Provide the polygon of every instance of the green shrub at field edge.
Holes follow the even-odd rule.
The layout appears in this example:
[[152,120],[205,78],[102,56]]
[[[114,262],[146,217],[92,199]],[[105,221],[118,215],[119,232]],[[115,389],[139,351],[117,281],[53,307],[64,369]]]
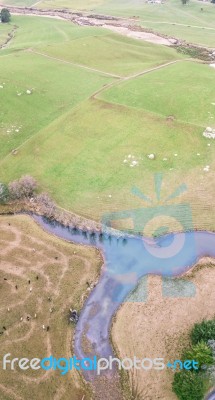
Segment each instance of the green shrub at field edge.
[[196,323],[193,328],[191,332],[191,339],[193,344],[197,344],[198,342],[203,341],[206,343],[210,340],[215,339],[215,319],[207,321],[205,320],[204,320],[200,323]]
[[177,372],[174,376],[173,387],[174,394],[175,393],[180,400],[202,400],[205,392],[205,389],[204,380],[202,376],[193,372],[189,371],[179,371],[181,372]]
[[188,359],[197,361],[199,364],[199,370],[183,371],[177,372],[174,377],[172,388],[180,400],[202,400],[209,387],[209,377],[204,373],[200,371],[204,365],[207,370],[207,366],[213,365],[214,362],[212,349],[208,345],[208,341],[215,339],[215,319],[209,321],[204,320],[200,323],[196,323],[191,331],[190,335],[191,339],[193,345],[191,349],[185,350],[183,357],[183,360]]
[[0,183],[0,204],[5,204],[9,198],[9,193],[8,186],[6,184],[2,183]]
[[183,359],[186,360],[195,360],[197,363],[198,361],[198,366],[199,370],[205,365],[212,365],[213,363],[213,357],[212,350],[204,341],[200,341],[190,349],[187,351],[185,351]]
[[2,24],[3,23],[8,23],[10,22],[11,16],[9,10],[5,8],[4,7],[1,11],[0,16]]

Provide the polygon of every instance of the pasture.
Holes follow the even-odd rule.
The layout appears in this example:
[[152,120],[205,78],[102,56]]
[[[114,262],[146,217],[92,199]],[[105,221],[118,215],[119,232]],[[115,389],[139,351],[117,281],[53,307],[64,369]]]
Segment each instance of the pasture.
[[7,24],[3,25],[2,23],[0,31],[0,48],[5,43],[8,38],[8,34],[12,31],[12,27]]
[[3,5],[8,5],[8,4],[12,6],[19,6],[26,7],[24,6],[28,7],[31,6],[35,3],[37,2],[30,0],[2,0],[1,3]]
[[207,65],[191,62],[181,62],[164,68],[128,81],[114,87],[102,93],[101,98],[112,103],[119,104],[145,110],[167,117],[171,114],[175,119],[201,126],[210,126],[215,127],[215,69]]
[[[153,31],[161,33],[166,35],[175,37],[179,39],[184,40],[191,43],[212,48],[214,48],[215,42],[215,28],[211,25],[207,26],[201,26],[198,21],[195,25],[191,26],[185,24],[183,20],[183,24],[177,23],[179,24],[168,22],[157,22],[141,21],[141,24],[143,27],[153,29]],[[213,15],[213,10],[208,11],[212,11]]]
[[[85,99],[92,93],[111,80],[101,74],[101,75],[59,62],[54,62],[51,60],[29,52],[22,53],[19,52],[0,58],[1,72],[1,84],[6,83],[0,91],[1,101],[1,122],[0,131],[1,143],[0,154],[1,158],[5,156],[15,149],[37,132],[48,125],[64,113]],[[27,94],[27,90],[31,90],[31,94]]]
[[[185,7],[180,0],[169,0],[162,4],[148,4],[143,1],[133,0],[80,0],[43,0],[35,6],[39,8],[65,8],[110,15],[121,16],[128,18],[135,18],[137,24],[153,29],[156,31],[185,40],[192,43],[201,44],[213,48],[215,41],[215,29],[214,25],[215,11],[215,5],[208,3],[202,3],[198,1],[190,1]],[[206,30],[202,28],[211,28],[211,30]]]
[[[75,26],[71,23],[47,18],[15,16],[9,26],[0,25],[0,42],[4,41],[13,24],[17,25],[15,36],[0,54],[0,182],[9,182],[29,173],[38,180],[39,192],[47,191],[59,206],[95,220],[101,220],[103,213],[146,207],[143,197],[132,194],[132,188],[136,187],[152,200],[152,207],[182,203],[191,205],[193,228],[215,230],[212,216],[215,212],[214,194],[215,140],[205,138],[202,134],[206,126],[215,127],[215,69],[195,61],[187,61],[173,49],[129,39],[100,28]],[[43,357],[52,353],[57,357],[71,356],[74,327],[68,325],[68,310],[71,306],[80,310],[88,293],[87,287],[95,282],[101,266],[101,257],[95,249],[69,244],[48,235],[27,216],[0,216],[0,319],[4,333],[0,336],[1,354],[10,353],[16,357]],[[162,356],[178,356],[182,336],[186,340],[188,326],[205,317],[209,318],[214,309],[213,292],[214,270],[206,266],[187,277],[197,285],[197,296],[191,300],[162,298],[160,277],[151,277],[149,283],[149,298],[147,303],[125,303],[118,313],[113,328],[113,342],[120,356],[138,355],[157,356],[162,349]],[[62,378],[58,373],[9,372],[0,370],[0,397],[4,399],[38,399],[38,384],[41,399],[90,400],[91,394],[78,374],[69,374]],[[129,0],[116,2],[101,0],[64,3],[59,0],[39,3],[51,7],[69,4],[73,7],[91,7],[94,11],[120,14],[123,10],[123,15],[139,15],[139,23],[153,24],[183,20],[185,24],[197,24],[212,25],[214,17],[213,5],[203,6],[210,11],[207,18],[197,2],[182,8],[175,0],[160,6],[143,4]],[[135,381],[144,391],[144,399],[161,395],[164,399],[175,400],[170,388],[171,376],[153,374],[135,377]],[[164,174],[160,198],[156,198],[154,176],[158,173]],[[181,197],[164,202],[184,182],[188,189]],[[197,40],[213,41],[212,29],[207,38],[203,29]],[[128,221],[119,222],[116,227],[128,228]],[[182,214],[177,216],[183,225],[187,216]],[[167,328],[168,319],[174,322],[171,332]],[[178,230],[178,221],[170,227]],[[140,293],[145,284],[142,280],[139,287]],[[51,327],[49,331],[42,329],[43,325]],[[211,309],[205,306],[205,297]],[[132,319],[132,324],[128,324],[128,318]],[[170,29],[172,25],[162,24]],[[190,34],[194,38],[193,27]],[[149,71],[158,66],[162,68]]]
[[[15,37],[1,54],[0,60],[2,89],[0,90],[1,116],[0,180],[8,182],[25,174],[32,174],[38,181],[40,191],[48,191],[59,205],[87,217],[100,220],[104,212],[143,206],[142,201],[131,194],[131,188],[136,185],[150,196],[154,197],[153,175],[161,171],[164,175],[163,195],[168,194],[178,185],[184,182],[188,184],[188,191],[183,199],[190,202],[193,210],[195,227],[213,228],[208,207],[213,205],[213,187],[210,183],[214,165],[214,142],[202,137],[204,127],[213,125],[215,115],[214,80],[214,69],[196,62],[185,62],[173,49],[129,39],[99,28],[79,27],[67,22],[45,18],[29,17],[12,17],[18,27]],[[179,60],[178,62],[135,78],[134,75],[164,63]],[[148,160],[149,153],[155,153],[155,160]],[[206,165],[210,166],[209,172],[203,172]],[[14,149],[18,150],[16,155],[10,154]],[[187,90],[188,84],[193,90]]]
[[[63,357],[70,358],[72,351],[72,343],[74,332],[74,325],[68,323],[69,308],[80,310],[89,292],[87,282],[93,283],[97,278],[101,264],[101,258],[95,249],[67,243],[47,234],[26,216],[18,216],[12,217],[0,216],[0,246],[1,250],[0,271],[0,319],[1,323],[0,330],[4,332],[0,337],[0,344],[1,361],[4,354],[11,353],[12,358],[43,358],[52,355],[57,358]],[[86,390],[83,382],[77,372],[73,371],[64,376],[60,376],[60,371],[22,371],[17,368],[13,371],[0,369],[0,398],[4,400],[13,398],[38,400],[38,396],[47,399],[59,398],[63,400],[72,399],[90,399],[90,392]],[[43,325],[50,327],[49,331],[43,329]]]
[[[9,49],[12,51],[22,50],[28,48],[38,48],[41,46],[47,46],[53,44],[57,45],[69,41],[78,40],[85,37],[94,36],[106,35],[108,33],[105,29],[90,27],[80,27],[69,22],[55,19],[31,16],[13,16],[10,24],[16,24],[18,27],[15,38],[10,44]],[[4,25],[0,25],[0,32],[4,27]]]
[[127,76],[144,71],[153,67],[172,61],[184,58],[173,49],[163,46],[159,46],[146,42],[138,40],[134,41],[135,40],[116,34],[107,32],[105,35],[94,36],[90,36],[71,41],[66,41],[62,44],[53,44],[45,46],[41,46],[41,51],[53,57],[57,57],[66,61],[73,62],[121,76]]
[[[146,206],[142,201],[131,194],[131,187],[136,186],[150,197],[155,198],[153,175],[158,172],[165,174],[162,190],[162,196],[167,197],[180,183],[188,183],[188,191],[183,199],[191,202],[195,216],[194,220],[195,226],[212,228],[213,222],[207,207],[211,207],[213,203],[207,201],[214,188],[210,184],[210,178],[213,173],[214,157],[214,143],[209,148],[207,139],[202,137],[202,127],[175,121],[170,121],[158,115],[141,110],[107,103],[100,100],[92,99],[83,103],[74,110],[56,120],[46,128],[42,130],[21,147],[16,156],[9,155],[1,164],[1,175],[3,180],[10,180],[18,177],[25,173],[31,174],[37,178],[41,188],[46,188],[57,202],[64,207],[91,218],[99,220],[104,212]],[[132,167],[128,155],[132,155],[138,164]],[[204,173],[203,168],[207,164],[211,164],[211,172]],[[156,160],[149,160],[146,155],[155,152]],[[123,163],[126,158],[128,163]]]
[[200,2],[195,0],[190,2],[184,6],[180,0],[169,0],[162,4],[148,4],[143,1],[133,0],[117,0],[119,1],[110,0],[44,0],[37,2],[30,0],[2,0],[2,4],[7,4],[21,6],[33,6],[42,9],[67,9],[85,12],[91,12],[128,18],[133,18],[136,24],[152,29],[155,31],[169,35],[188,42],[214,48],[215,38],[215,29],[214,24],[215,12],[215,8],[214,4]]

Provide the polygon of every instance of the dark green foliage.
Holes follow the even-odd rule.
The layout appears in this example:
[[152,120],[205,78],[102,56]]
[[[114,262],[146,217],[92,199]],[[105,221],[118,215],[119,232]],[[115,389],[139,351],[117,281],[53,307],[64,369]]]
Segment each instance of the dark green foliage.
[[202,342],[199,342],[195,345],[189,350],[185,352],[183,359],[185,360],[189,359],[190,360],[194,360],[198,362],[199,371],[203,365],[212,365],[213,363],[213,357],[212,350],[204,341],[200,341]]
[[206,61],[211,61],[210,53],[212,52],[210,50],[201,47],[197,47],[193,45],[189,45],[184,44],[176,47],[177,52],[188,56],[192,58],[197,58]]
[[206,343],[210,340],[215,339],[215,319],[213,320],[207,320],[209,321],[204,320],[200,323],[195,324],[191,332],[191,339],[193,344],[197,344],[198,342],[203,341]]
[[0,183],[0,204],[3,204],[7,202],[9,198],[9,191],[7,185],[3,183]]
[[180,400],[202,400],[204,397],[205,390],[203,378],[198,374],[194,372],[188,371],[181,371],[176,373],[175,373],[174,377],[173,386],[172,385],[173,389],[174,392]]
[[11,15],[10,14],[9,10],[5,8],[4,7],[1,11],[1,16],[0,14],[1,20],[2,23],[6,23],[10,22]]

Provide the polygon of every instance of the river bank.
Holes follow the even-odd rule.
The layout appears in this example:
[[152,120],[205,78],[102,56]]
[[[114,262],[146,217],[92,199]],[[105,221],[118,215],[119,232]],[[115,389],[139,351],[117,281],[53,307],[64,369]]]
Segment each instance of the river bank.
[[[91,14],[79,12],[73,12],[68,10],[50,9],[45,10],[37,8],[29,7],[18,7],[7,5],[8,8],[11,14],[17,15],[36,16],[52,18],[64,20],[72,22],[80,26],[94,26],[106,28],[123,35],[137,39],[143,40],[158,44],[169,46],[179,43],[179,41],[175,38],[169,38],[167,35],[155,33],[152,30],[138,26],[134,22],[134,20],[103,15]],[[0,7],[5,7],[4,5],[0,4]]]
[[[204,256],[215,257],[214,234],[207,232],[190,232],[185,234],[175,234],[179,255],[175,254],[174,240],[170,240],[172,235],[161,237],[153,241],[144,240],[140,237],[127,237],[105,236],[101,237],[99,232],[89,232],[78,230],[61,224],[56,220],[32,214],[33,219],[44,231],[68,242],[77,243],[98,248],[105,260],[97,283],[90,292],[83,306],[78,323],[76,327],[74,345],[75,353],[79,359],[87,357],[91,358],[96,354],[102,357],[114,356],[115,351],[121,355],[121,338],[119,349],[114,332],[114,351],[111,336],[113,330],[118,332],[113,324],[117,312],[117,318],[125,308],[127,317],[132,310],[131,317],[133,321],[133,307],[139,306],[145,307],[144,301],[140,303],[125,300],[132,291],[136,290],[139,280],[145,276],[154,275],[150,279],[156,280],[175,276],[182,277],[185,273],[188,279],[196,275],[197,271],[204,271],[199,260],[202,259],[202,264],[209,263],[210,259],[203,259]],[[126,399],[121,394],[119,377],[115,371],[103,374],[100,379],[87,370],[83,376],[93,387],[96,399],[103,400],[104,390],[107,394],[107,399],[116,400]],[[197,297],[193,295],[183,300],[186,305],[189,300],[191,306]],[[150,293],[150,299],[158,299],[156,287]],[[168,299],[163,298],[164,306],[168,300],[174,305],[170,295]],[[180,243],[184,245],[184,237],[186,243],[182,254],[180,250]],[[167,258],[161,257],[164,249]],[[174,302],[180,303],[181,299],[175,299]],[[177,281],[181,285],[180,280],[174,280],[177,287]],[[150,311],[150,304],[147,300],[147,306]],[[200,284],[203,279],[201,273]],[[201,285],[198,285],[201,294]],[[203,306],[203,310],[208,310]],[[137,326],[141,326],[139,321]],[[196,268],[198,262],[199,268]]]

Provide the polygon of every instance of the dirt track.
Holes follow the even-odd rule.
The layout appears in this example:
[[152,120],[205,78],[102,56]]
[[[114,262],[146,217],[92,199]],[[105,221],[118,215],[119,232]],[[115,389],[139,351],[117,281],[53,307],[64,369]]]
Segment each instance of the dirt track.
[[[153,33],[151,30],[142,28],[134,25],[134,21],[131,19],[118,18],[110,16],[104,15],[85,14],[80,12],[73,12],[66,10],[48,10],[38,9],[30,7],[16,7],[8,5],[8,8],[12,14],[17,15],[39,16],[60,19],[71,21],[76,24],[82,26],[97,26],[105,28],[123,35],[129,37],[150,42],[153,43],[162,45],[171,46],[177,43],[177,39],[172,38],[168,38],[167,36]],[[0,7],[5,7],[5,5],[0,4]]]

